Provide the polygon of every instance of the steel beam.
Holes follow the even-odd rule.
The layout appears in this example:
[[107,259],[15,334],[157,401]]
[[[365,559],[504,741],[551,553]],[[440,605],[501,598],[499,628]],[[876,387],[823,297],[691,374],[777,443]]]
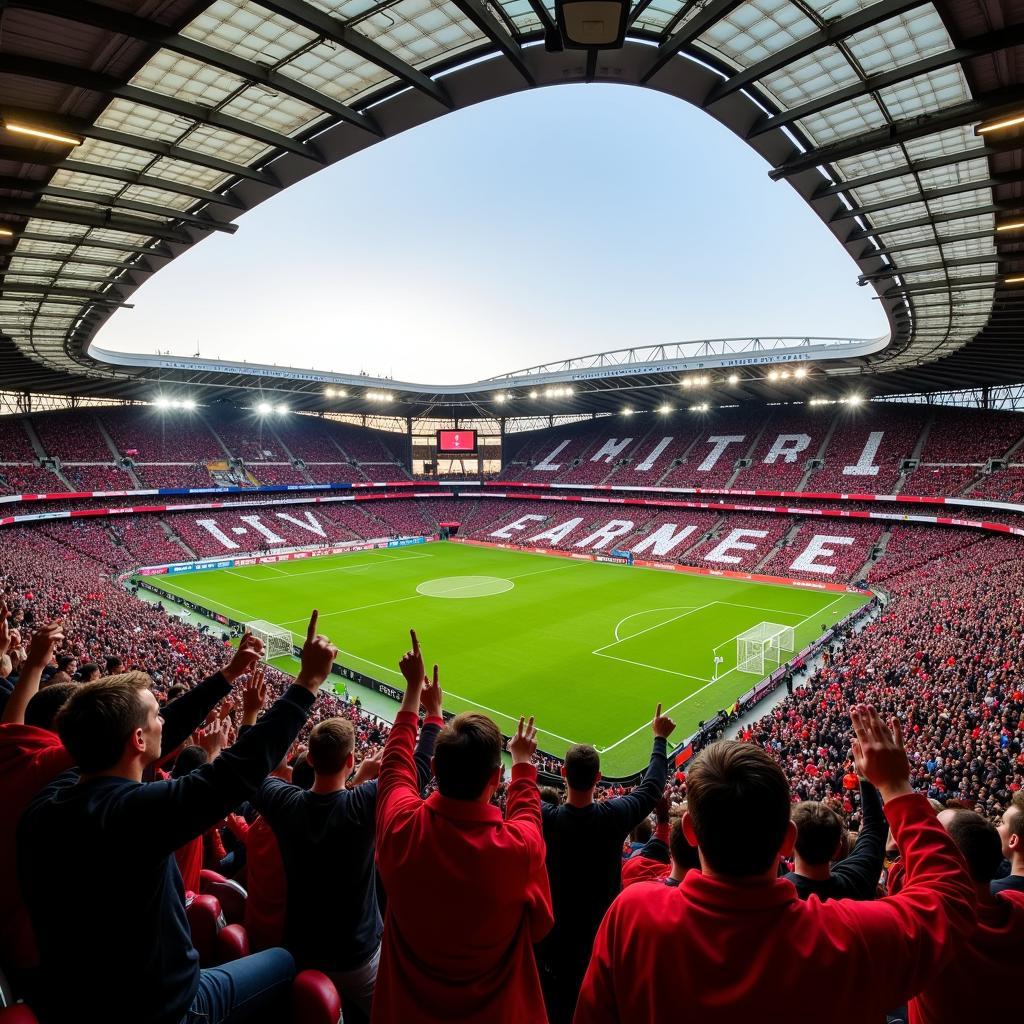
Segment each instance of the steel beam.
[[[652,61],[640,77],[641,84],[645,84],[652,78],[683,49],[689,45],[718,21],[727,16],[744,2],[741,0],[709,0],[687,22],[660,45]],[[687,8],[691,8],[695,5],[691,4]]]

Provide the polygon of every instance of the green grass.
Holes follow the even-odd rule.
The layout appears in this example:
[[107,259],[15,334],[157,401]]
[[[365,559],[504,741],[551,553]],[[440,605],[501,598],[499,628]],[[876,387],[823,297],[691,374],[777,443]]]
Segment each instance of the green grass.
[[[625,774],[645,764],[650,750],[649,722],[658,701],[672,712],[680,739],[756,683],[756,676],[735,670],[735,635],[765,620],[794,627],[797,650],[868,599],[869,595],[828,592],[452,544],[439,543],[168,577],[149,577],[146,581],[239,620],[267,619],[302,636],[311,608],[320,608],[320,628],[339,648],[338,662],[396,686],[403,685],[396,663],[408,646],[408,629],[416,629],[428,661],[438,661],[448,709],[486,709],[506,732],[520,714],[536,714],[542,748],[559,755],[574,742],[590,742],[599,748],[606,774]],[[487,577],[500,582],[447,581],[453,577]],[[714,682],[714,647],[725,660]],[[447,592],[449,596],[427,596],[419,587]],[[280,666],[294,671],[294,660],[285,659]]]

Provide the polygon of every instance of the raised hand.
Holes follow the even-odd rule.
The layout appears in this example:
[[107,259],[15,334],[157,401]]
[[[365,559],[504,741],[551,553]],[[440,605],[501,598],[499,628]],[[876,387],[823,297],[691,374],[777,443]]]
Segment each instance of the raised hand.
[[520,717],[516,733],[509,741],[508,748],[513,764],[530,764],[537,747],[537,731],[534,725],[534,716],[531,716],[528,721]]
[[265,680],[265,669],[261,664],[257,666],[242,685],[241,692],[242,726],[254,725],[258,715],[265,705],[267,694],[267,688]]
[[222,669],[222,673],[229,682],[234,682],[238,677],[252,672],[262,657],[264,646],[261,640],[249,633],[245,633],[242,638],[238,647],[228,665]]
[[671,803],[671,788],[666,786],[661,796],[655,804],[654,813],[658,824],[667,824],[669,820],[670,807]]
[[662,705],[660,702],[657,706],[656,712],[652,722],[652,730],[655,737],[667,738],[676,729],[676,724],[670,717],[662,714]]
[[326,637],[316,632],[319,610],[313,609],[307,629],[306,637],[300,658],[300,671],[296,679],[297,684],[303,686],[315,694],[323,682],[327,679],[338,650]]
[[412,648],[404,654],[399,663],[399,668],[408,686],[421,686],[425,680],[425,671],[423,659],[418,640],[415,630],[410,629],[410,633]]
[[197,744],[207,752],[210,762],[214,759],[229,742],[230,719],[224,718],[204,728]]
[[383,748],[374,754],[364,757],[360,763],[353,778],[350,783],[350,787],[354,787],[379,777],[381,762],[383,755]]
[[34,632],[31,639],[26,659],[26,664],[41,671],[50,662],[53,657],[56,646],[65,639],[62,620],[58,619],[43,625]]
[[11,628],[8,622],[8,608],[5,601],[0,600],[0,657],[4,656],[11,645]]
[[894,717],[890,726],[886,725],[875,709],[869,705],[854,705],[850,712],[855,737],[852,744],[854,760],[859,775],[874,784],[885,801],[912,791],[910,784],[910,769],[900,722]]
[[426,717],[441,717],[443,694],[439,680],[439,669],[436,663],[433,667],[433,675],[432,680],[424,679],[420,700]]

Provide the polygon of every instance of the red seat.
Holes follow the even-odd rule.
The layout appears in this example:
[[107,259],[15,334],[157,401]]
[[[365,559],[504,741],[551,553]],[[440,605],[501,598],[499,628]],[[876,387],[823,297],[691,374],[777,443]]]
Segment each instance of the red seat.
[[227,923],[239,924],[244,922],[247,894],[245,889],[237,882],[227,879],[215,871],[208,869],[202,869],[200,877],[200,893],[215,896],[218,900]]
[[0,1009],[0,1024],[38,1024],[38,1019],[31,1009],[23,1004],[19,1004]]
[[291,1024],[338,1024],[341,1014],[342,1006],[340,997],[334,985],[326,975],[316,970],[303,970],[295,978],[292,993],[292,1009]]
[[216,935],[215,955],[217,964],[223,964],[249,955],[250,951],[247,933],[241,924],[230,924],[219,929]]
[[217,958],[217,935],[221,925],[221,908],[216,898],[209,895],[197,895],[188,905],[186,912],[190,927],[193,943],[199,954],[201,966],[213,966]]

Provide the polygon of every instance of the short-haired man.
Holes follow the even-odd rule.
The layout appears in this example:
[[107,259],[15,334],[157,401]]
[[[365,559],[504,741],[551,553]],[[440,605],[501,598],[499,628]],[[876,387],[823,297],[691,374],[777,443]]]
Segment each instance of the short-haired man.
[[[65,773],[44,789],[24,814],[17,835],[19,875],[39,946],[45,1000],[43,1017],[54,1024],[95,1016],[111,1024],[169,1024],[195,1015],[212,1024],[231,1021],[234,1014],[274,1006],[286,993],[295,967],[285,950],[272,950],[201,972],[185,914],[184,892],[173,851],[209,828],[254,793],[265,775],[281,760],[303,724],[337,650],[315,633],[316,611],[311,618],[296,683],[235,744],[206,765],[180,778],[143,784],[144,772],[161,757],[163,721],[147,675],[133,671],[80,686],[58,715],[57,730],[79,771]],[[247,635],[220,676],[224,686],[253,670],[262,654],[262,643]]]
[[[364,758],[348,789],[347,782],[354,769],[355,732],[351,721],[337,716],[317,723],[309,737],[307,757],[316,778],[309,792],[274,777],[265,780],[252,803],[272,828],[278,842],[286,878],[286,907],[283,945],[294,955],[299,969],[312,968],[327,972],[342,997],[348,1024],[369,1020],[377,973],[383,927],[377,901],[374,864],[379,758]],[[420,791],[430,779],[430,762],[443,721],[433,687],[426,698],[431,701],[414,756]],[[345,884],[325,886],[319,867],[325,864]]]
[[407,685],[401,708],[385,746],[380,772],[377,821],[377,858],[387,902],[382,950],[373,1008],[373,1024],[449,1024],[523,1024],[545,1020],[543,1002],[532,945],[552,926],[550,895],[546,873],[536,768],[530,763],[537,744],[533,720],[520,724],[510,743],[512,777],[507,792],[505,818],[490,801],[502,778],[501,733],[488,717],[474,713],[459,714],[444,727],[437,740],[433,765],[439,791],[422,800],[413,753],[421,695],[427,709],[441,706],[437,667],[428,683],[415,632],[412,648],[399,663]]
[[868,781],[860,780],[862,820],[855,845],[847,856],[832,864],[840,856],[846,838],[845,823],[837,812],[825,804],[814,801],[804,801],[793,809],[792,818],[797,830],[794,857],[794,870],[784,876],[793,883],[802,900],[815,893],[820,899],[844,899],[870,900],[875,897],[884,864],[885,844],[888,828],[878,791]]
[[1024,892],[1024,791],[1018,791],[1014,795],[1011,803],[1002,816],[998,829],[1003,856],[1010,865],[1010,873],[1006,876],[993,879],[991,883],[992,894],[1008,891]]
[[909,1024],[961,1024],[966,1021],[995,1021],[1004,1016],[1006,1007],[1006,984],[1014,977],[1019,977],[1024,961],[1024,894],[1010,890],[996,896],[991,894],[989,886],[1001,863],[1001,841],[995,827],[975,812],[966,810],[944,810],[937,815],[964,857],[977,894],[977,922],[968,941],[950,961],[909,1004]]
[[597,930],[606,910],[621,889],[622,848],[627,835],[652,812],[663,792],[667,778],[667,738],[676,726],[659,704],[651,724],[654,740],[650,761],[641,783],[626,795],[596,802],[593,795],[601,776],[599,755],[593,746],[578,744],[567,750],[562,771],[569,792],[565,803],[557,807],[543,806],[544,833],[547,846],[546,864],[550,881],[556,925],[537,949],[548,1015],[553,1024],[567,1024],[571,1019]]
[[841,1024],[879,1020],[929,983],[973,928],[975,896],[963,859],[924,797],[911,791],[909,766],[898,724],[890,731],[871,707],[852,708],[857,772],[879,788],[886,814],[906,861],[906,878],[900,895],[872,902],[800,900],[791,883],[777,876],[780,858],[791,854],[797,831],[790,818],[790,788],[780,766],[758,746],[732,741],[716,742],[698,755],[688,773],[687,810],[682,822],[688,840],[698,848],[703,871],[690,871],[677,889],[645,882],[623,890],[602,922],[577,1007],[575,1024],[647,1024],[675,1018],[684,1006],[687,1017],[703,1024],[804,1019]]

